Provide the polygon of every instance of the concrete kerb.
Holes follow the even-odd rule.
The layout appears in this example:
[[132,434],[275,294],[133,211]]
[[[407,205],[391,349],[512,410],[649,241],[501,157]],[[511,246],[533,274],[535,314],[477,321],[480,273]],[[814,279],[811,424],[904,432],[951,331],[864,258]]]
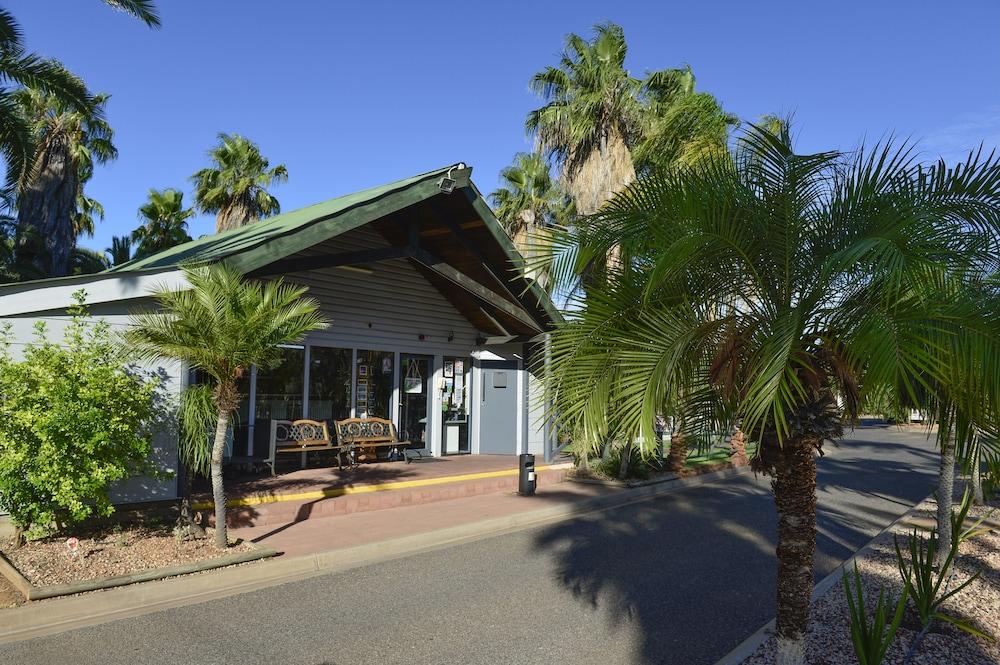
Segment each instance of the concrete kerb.
[[298,557],[280,558],[197,574],[105,590],[100,593],[71,596],[24,605],[18,608],[0,611],[0,644],[23,640],[243,593],[421,553],[540,526],[551,523],[586,516],[648,500],[687,488],[749,473],[749,467],[741,467],[677,480],[666,484],[647,486],[561,505],[359,546]]
[[[842,579],[843,571],[856,560],[866,555],[873,550],[875,544],[886,533],[915,514],[920,505],[933,497],[933,492],[917,503],[878,533],[860,549],[842,563],[833,571],[816,584],[811,595],[811,603],[815,602],[825,594]],[[742,642],[724,657],[717,661],[715,665],[738,665],[749,657],[765,642],[774,635],[775,619],[771,620]]]

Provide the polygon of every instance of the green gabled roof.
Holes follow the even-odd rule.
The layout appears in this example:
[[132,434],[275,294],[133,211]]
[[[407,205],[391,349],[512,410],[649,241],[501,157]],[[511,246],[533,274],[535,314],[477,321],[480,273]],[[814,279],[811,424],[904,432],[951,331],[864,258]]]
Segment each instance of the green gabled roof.
[[[223,233],[206,236],[141,259],[137,259],[97,274],[72,276],[0,285],[0,296],[51,286],[86,283],[170,271],[183,264],[200,264],[224,261],[243,273],[249,273],[337,236],[441,194],[439,182],[445,174],[455,181],[455,192],[461,191],[483,222],[499,253],[494,255],[498,266],[523,266],[524,260],[472,181],[470,168],[460,163],[350,194],[282,214]],[[549,321],[559,321],[562,317],[548,295],[534,280],[522,280],[519,287],[531,293]]]
[[235,229],[188,242],[148,257],[134,260],[111,269],[112,273],[130,272],[175,266],[190,263],[195,264],[227,260],[238,269],[247,272],[271,262],[281,255],[288,255],[355,228],[438,193],[438,180],[450,170],[458,188],[468,185],[471,170],[463,165],[455,164],[412,177],[346,195],[279,215]]

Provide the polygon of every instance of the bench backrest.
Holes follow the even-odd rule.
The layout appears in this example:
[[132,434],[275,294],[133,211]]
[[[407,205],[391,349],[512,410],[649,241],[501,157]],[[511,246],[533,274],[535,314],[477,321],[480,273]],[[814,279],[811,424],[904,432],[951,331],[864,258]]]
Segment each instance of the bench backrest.
[[271,439],[279,447],[291,447],[321,445],[331,445],[331,440],[328,427],[326,422],[306,419],[294,420],[296,421],[276,420],[271,420]]
[[380,443],[397,441],[395,426],[390,420],[386,419],[374,418],[353,418],[335,421],[335,427],[338,441],[341,445],[349,443]]

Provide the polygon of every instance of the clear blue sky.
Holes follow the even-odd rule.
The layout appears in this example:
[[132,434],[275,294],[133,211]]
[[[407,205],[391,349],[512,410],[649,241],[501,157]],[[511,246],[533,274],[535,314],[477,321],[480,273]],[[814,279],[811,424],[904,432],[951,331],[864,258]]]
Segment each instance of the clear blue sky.
[[[522,129],[525,113],[539,104],[526,87],[531,74],[556,60],[566,33],[588,33],[592,24],[610,19],[623,25],[630,47],[627,65],[633,73],[690,63],[701,89],[714,93],[728,110],[750,120],[766,113],[794,113],[801,150],[854,147],[862,138],[876,139],[891,133],[920,139],[925,155],[955,154],[982,141],[1000,145],[1000,5],[995,0],[864,2],[747,1],[684,3],[660,2],[379,2],[224,0],[159,0],[163,29],[154,32],[93,0],[7,0],[2,3],[21,21],[29,49],[63,61],[95,90],[111,93],[108,116],[116,132],[119,160],[99,169],[87,191],[106,206],[107,218],[83,244],[101,249],[136,225],[136,211],[149,188],[179,187],[191,199],[189,176],[207,163],[205,153],[220,131],[243,133],[259,143],[272,162],[287,164],[290,182],[273,190],[287,210],[461,160],[473,166],[476,183],[485,191],[495,188],[497,171],[518,151],[531,147]],[[192,236],[210,232],[213,220],[201,216],[192,223]]]

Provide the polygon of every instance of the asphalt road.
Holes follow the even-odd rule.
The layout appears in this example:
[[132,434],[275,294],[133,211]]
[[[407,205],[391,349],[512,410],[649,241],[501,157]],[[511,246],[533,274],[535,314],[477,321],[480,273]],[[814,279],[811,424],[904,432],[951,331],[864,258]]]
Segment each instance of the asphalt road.
[[[775,514],[767,479],[733,477],[690,488],[654,500],[603,513],[255,592],[0,647],[0,663],[35,664],[268,664],[341,665],[407,663],[666,663],[710,665],[773,617]],[[895,518],[931,491],[937,462],[932,446],[921,433],[902,433],[886,428],[858,429],[819,463],[819,531],[815,578],[819,580]]]

